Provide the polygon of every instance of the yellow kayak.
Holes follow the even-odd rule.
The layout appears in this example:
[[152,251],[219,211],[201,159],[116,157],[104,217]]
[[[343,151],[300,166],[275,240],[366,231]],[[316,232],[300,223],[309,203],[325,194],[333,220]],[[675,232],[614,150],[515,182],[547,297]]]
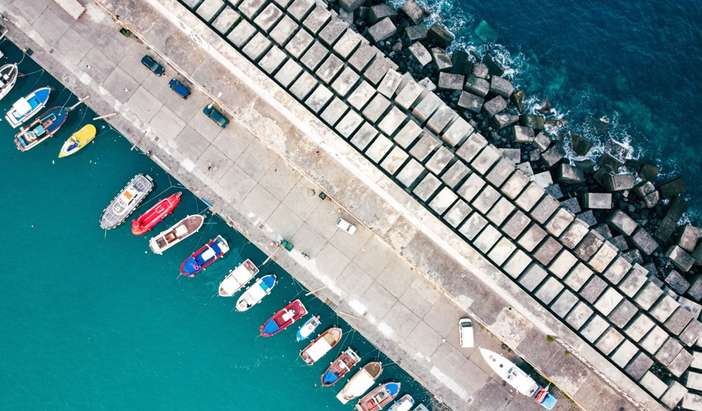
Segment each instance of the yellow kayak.
[[69,156],[79,151],[90,143],[96,137],[96,127],[91,124],[87,124],[70,136],[64,143],[58,156],[60,158]]

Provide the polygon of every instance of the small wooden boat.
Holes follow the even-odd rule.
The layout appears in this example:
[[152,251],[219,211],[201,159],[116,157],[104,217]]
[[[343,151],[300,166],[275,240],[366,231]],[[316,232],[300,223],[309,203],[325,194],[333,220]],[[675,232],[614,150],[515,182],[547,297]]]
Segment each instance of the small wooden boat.
[[208,242],[184,260],[180,267],[180,274],[186,277],[193,278],[200,272],[204,270],[216,261],[220,259],[230,250],[227,241],[220,235],[219,235]]
[[343,405],[354,399],[359,397],[365,393],[368,389],[372,387],[375,382],[383,372],[382,362],[370,362],[364,366],[349,379],[341,391],[335,396]]
[[49,87],[42,87],[32,92],[26,96],[19,98],[11,107],[6,114],[6,119],[11,127],[16,128],[28,120],[44,108],[49,99],[51,88]]
[[378,411],[382,409],[396,398],[400,391],[401,385],[399,382],[388,382],[390,383],[385,383],[378,386],[367,394],[359,401],[355,407],[355,411]]
[[332,327],[319,334],[311,343],[300,352],[300,356],[307,365],[313,365],[336,346],[341,339],[343,332],[341,328],[336,327]]
[[322,387],[328,387],[332,386],[342,379],[354,366],[360,362],[361,358],[352,348],[347,348],[334,360],[320,377]]
[[61,127],[65,122],[68,116],[68,110],[63,107],[55,107],[48,110],[42,114],[26,128],[22,128],[15,136],[15,142],[17,149],[24,152],[30,150],[53,136]]
[[12,90],[16,83],[17,78],[19,73],[17,64],[4,64],[0,69],[0,101]]
[[161,200],[136,219],[132,221],[131,229],[133,234],[138,236],[144,234],[152,229],[175,210],[181,200],[182,192],[177,192]]
[[199,214],[189,215],[184,218],[166,230],[163,231],[149,240],[149,246],[154,253],[161,255],[163,252],[199,231],[203,224],[205,219],[205,217]]
[[105,230],[113,229],[123,223],[126,219],[139,205],[154,187],[153,181],[149,175],[136,174],[110,203],[105,209],[100,220],[100,227]]
[[388,410],[391,411],[410,411],[415,402],[414,398],[410,394],[406,394],[392,404]]
[[512,362],[499,354],[484,348],[480,348],[481,355],[493,371],[502,379],[522,395],[532,398],[543,407],[550,410],[556,405],[556,399],[552,395],[548,393],[548,390],[536,383],[534,379]]
[[88,145],[95,138],[97,131],[96,127],[91,124],[87,124],[71,135],[63,144],[58,156],[59,158],[63,158],[72,155],[76,153]]
[[277,312],[260,326],[259,331],[261,336],[266,337],[271,337],[283,331],[295,322],[303,317],[307,314],[307,310],[303,303],[298,298]]
[[257,266],[248,258],[239,265],[228,273],[228,274],[221,282],[218,291],[219,296],[224,297],[231,297],[258,274],[259,270]]
[[271,293],[277,282],[276,276],[271,274],[270,275],[266,275],[258,279],[250,286],[246,289],[238,299],[235,305],[236,310],[240,312],[246,311],[255,305],[261,302],[263,298]]
[[316,329],[321,323],[320,317],[321,316],[317,315],[310,318],[298,328],[296,335],[296,341],[300,342],[308,338]]

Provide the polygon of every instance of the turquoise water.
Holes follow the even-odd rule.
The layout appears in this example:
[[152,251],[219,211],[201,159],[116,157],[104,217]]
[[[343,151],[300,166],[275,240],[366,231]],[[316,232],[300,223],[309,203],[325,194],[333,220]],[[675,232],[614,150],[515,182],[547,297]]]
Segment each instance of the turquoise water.
[[[63,140],[95,115],[83,106],[72,113],[58,135],[26,153],[17,152],[12,141],[13,131],[2,120],[0,149],[3,197],[0,218],[3,268],[0,272],[0,382],[3,410],[114,410],[137,409],[162,410],[279,410],[344,409],[334,397],[345,381],[332,388],[320,388],[319,376],[340,350],[350,345],[367,361],[379,359],[386,365],[381,381],[400,380],[405,391],[426,403],[429,397],[423,388],[314,297],[304,297],[306,290],[272,261],[261,268],[262,273],[276,273],[280,282],[265,302],[245,313],[233,313],[233,300],[216,297],[218,283],[228,270],[247,257],[262,265],[267,256],[209,212],[204,229],[159,257],[146,251],[148,236],[133,237],[127,224],[105,233],[97,225],[102,210],[129,178],[139,172],[150,174],[157,186],[138,213],[164,195],[179,190],[187,191],[178,209],[153,231],[157,233],[189,213],[203,212],[207,207],[141,153],[130,150],[130,143],[103,122],[96,122],[99,131],[95,142],[76,155],[60,160],[56,158]],[[301,297],[311,313],[321,314],[324,328],[337,324],[346,332],[342,343],[316,365],[308,368],[297,356],[303,345],[295,342],[295,326],[274,338],[258,338],[258,325],[294,297]],[[177,278],[179,264],[186,256],[216,234],[224,234],[232,247],[231,253],[195,279]],[[0,104],[2,118],[13,100],[47,83],[54,88],[49,106],[75,103],[75,97],[26,57],[19,68],[26,75]],[[8,56],[3,62],[20,60],[21,54],[6,41],[0,47]]]
[[[694,183],[702,168],[699,131],[702,126],[702,117],[698,114],[702,99],[702,3],[696,0],[665,1],[655,0],[601,0],[589,1],[557,0],[509,0],[505,1],[439,0],[426,2],[435,14],[435,18],[444,21],[457,36],[456,46],[493,50],[512,68],[515,81],[539,102],[548,99],[570,121],[565,131],[574,130],[601,144],[609,137],[631,143],[637,156],[656,162],[667,176],[678,172],[687,180],[692,210],[699,221],[702,186]],[[492,27],[496,38],[493,44],[484,44],[474,32],[482,20]],[[604,126],[596,120],[603,116],[609,117],[610,126]]]

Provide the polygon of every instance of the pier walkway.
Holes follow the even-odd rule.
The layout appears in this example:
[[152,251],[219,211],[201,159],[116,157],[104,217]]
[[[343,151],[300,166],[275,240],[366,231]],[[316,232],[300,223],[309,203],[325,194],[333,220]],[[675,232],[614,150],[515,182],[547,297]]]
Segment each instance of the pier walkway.
[[[211,24],[228,34],[226,40],[176,0],[116,0],[80,1],[86,9],[76,21],[55,4],[44,0],[0,0],[0,9],[8,19],[9,38],[22,47],[33,48],[33,58],[78,95],[91,94],[89,105],[100,114],[118,112],[109,122],[201,198],[213,204],[214,210],[265,251],[305,286],[314,291],[352,325],[451,408],[471,410],[537,409],[537,405],[515,394],[496,379],[476,350],[459,349],[456,321],[467,313],[478,321],[476,344],[500,352],[503,344],[517,352],[584,409],[612,410],[641,408],[655,411],[664,407],[511,279],[510,275],[532,278],[549,275],[508,239],[494,230],[483,230],[471,245],[416,199],[431,189],[434,210],[451,205],[451,193],[433,194],[439,182],[416,183],[424,167],[411,167],[403,150],[388,154],[391,145],[382,139],[373,139],[379,130],[393,135],[404,120],[399,109],[367,123],[337,95],[348,94],[359,79],[355,72],[336,63],[319,72],[327,48],[321,41],[334,43],[338,59],[368,46],[341,27],[319,31],[319,40],[299,34],[294,15],[306,16],[305,27],[330,21],[321,6],[315,21],[312,1],[245,1],[234,10],[220,1],[204,2],[218,16],[230,9],[219,21],[210,18]],[[369,50],[355,61],[363,67],[367,92],[355,98],[365,119],[389,108],[389,100],[376,90],[393,64]],[[167,75],[184,78],[199,89],[185,101],[168,89],[167,80],[150,74],[138,61],[146,52],[170,65]],[[231,115],[232,123],[223,131],[202,114],[202,107],[213,99]],[[397,105],[419,93],[400,77],[384,82]],[[487,202],[470,202],[477,210],[476,233],[499,215]],[[442,137],[461,139],[469,134],[468,126],[447,118]],[[579,297],[560,286],[551,297],[572,309]],[[412,195],[387,176],[387,170],[402,165],[407,171],[394,177],[411,181]],[[359,230],[352,236],[336,228],[339,216],[355,223]],[[485,149],[471,166],[489,169],[495,161]],[[326,73],[335,78],[332,95],[317,86]],[[290,253],[277,249],[272,243],[286,238],[296,246]],[[270,38],[298,39],[283,50],[271,44]],[[123,37],[118,31],[121,24],[129,28],[139,39]],[[309,76],[297,59],[314,67],[317,77]],[[305,59],[301,52],[312,50],[317,41],[319,54]],[[590,321],[601,326],[597,338],[609,328],[606,321]],[[577,406],[561,397],[559,410]],[[655,387],[664,398],[675,387]],[[640,352],[631,344],[628,361]],[[430,167],[439,167],[443,160],[437,157]],[[285,20],[289,26],[275,31]]]

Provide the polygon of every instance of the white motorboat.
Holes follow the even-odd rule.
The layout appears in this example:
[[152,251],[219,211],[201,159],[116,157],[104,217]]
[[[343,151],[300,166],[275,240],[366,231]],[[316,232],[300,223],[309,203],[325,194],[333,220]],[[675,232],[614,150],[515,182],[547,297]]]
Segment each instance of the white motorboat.
[[259,270],[257,266],[249,259],[246,260],[229,272],[227,276],[221,281],[218,292],[219,296],[224,297],[231,297],[258,274]]

